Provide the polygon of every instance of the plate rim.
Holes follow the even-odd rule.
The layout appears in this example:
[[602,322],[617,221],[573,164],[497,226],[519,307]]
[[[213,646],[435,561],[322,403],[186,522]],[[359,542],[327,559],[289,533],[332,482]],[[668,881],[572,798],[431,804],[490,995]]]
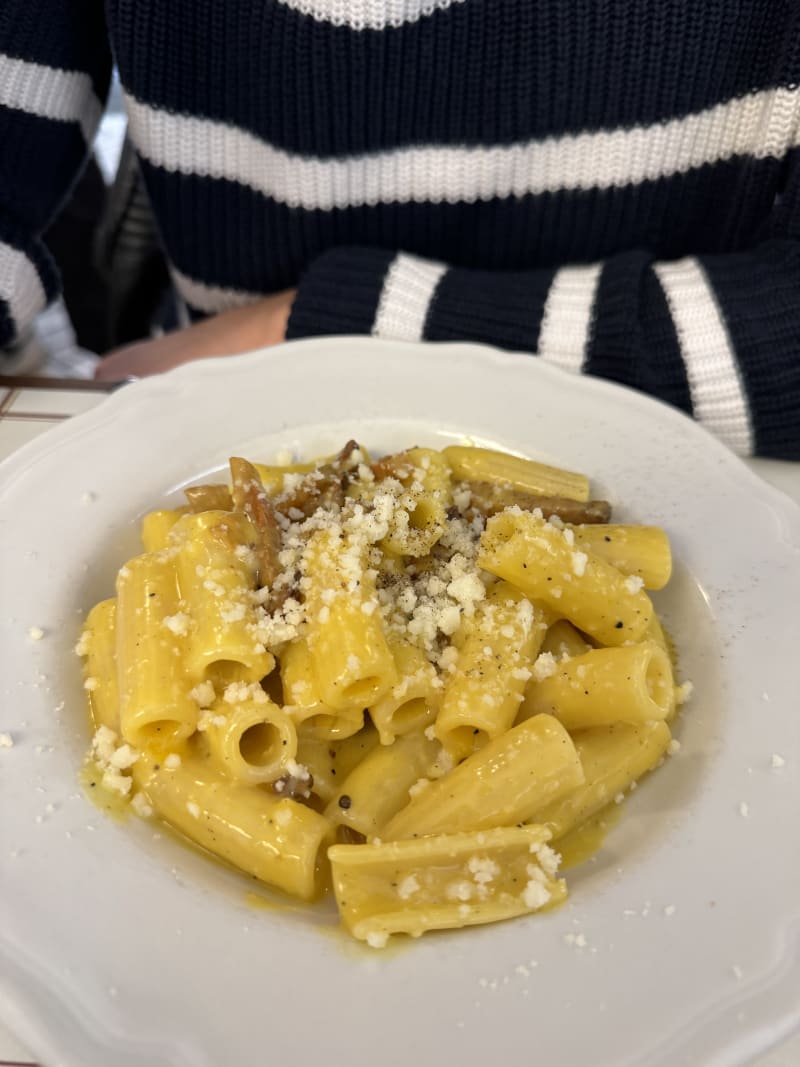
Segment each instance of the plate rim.
[[[132,380],[108,393],[101,402],[88,410],[70,417],[24,444],[0,462],[0,476],[20,465],[26,467],[53,450],[59,441],[73,438],[75,426],[87,431],[112,419],[115,409],[129,406],[132,397],[143,404],[151,393],[159,394],[172,383],[215,375],[231,367],[241,372],[265,359],[280,357],[290,350],[301,354],[332,343],[370,350],[377,346],[390,350],[404,349],[410,351],[433,349],[446,355],[457,352],[470,358],[489,360],[516,368],[521,359],[536,368],[534,373],[550,377],[553,382],[578,381],[580,389],[619,398],[623,396],[636,408],[652,406],[661,419],[672,420],[707,449],[712,449],[724,465],[732,465],[762,495],[772,498],[773,505],[787,510],[789,518],[800,517],[800,505],[748,467],[744,459],[688,414],[663,400],[622,383],[584,373],[574,374],[531,353],[501,349],[473,342],[411,342],[344,334],[306,338],[258,348],[239,354],[208,357],[183,364],[164,373]],[[0,500],[4,484],[0,479]]]
[[[377,344],[386,348],[431,349],[430,345],[378,341],[374,339],[337,337],[309,339],[285,344],[272,349],[259,349],[242,356],[212,358],[178,368],[165,375],[141,381],[111,394],[91,410],[66,421],[16,451],[0,465],[0,502],[12,491],[16,480],[34,465],[46,461],[61,443],[84,433],[94,433],[113,420],[117,409],[146,403],[149,396],[167,391],[179,392],[182,383],[194,381],[197,388],[203,379],[212,379],[223,371],[247,372],[265,358],[284,355],[286,350],[317,349],[334,341],[356,348],[373,349]],[[711,450],[720,464],[731,473],[746,478],[750,488],[766,506],[781,513],[792,529],[800,530],[800,507],[782,492],[764,481],[723,444],[685,414],[658,400],[612,382],[581,375],[577,380],[582,390],[601,395],[614,395],[640,409],[651,405],[658,410],[660,420],[670,420],[685,433],[692,435],[705,450]],[[506,352],[479,345],[449,343],[435,346],[446,354],[457,351],[459,356],[492,361],[498,365],[515,365],[523,354]],[[560,369],[537,359],[530,367],[537,367],[533,373],[549,376],[561,386],[572,377]],[[9,1005],[20,1023],[28,1015],[9,993],[0,977],[0,1000],[6,1009]],[[54,1046],[42,1050],[43,1056],[57,1056]],[[800,1027],[800,1011],[787,1032]],[[32,1042],[25,1026],[27,1043],[33,1048],[40,1041]]]

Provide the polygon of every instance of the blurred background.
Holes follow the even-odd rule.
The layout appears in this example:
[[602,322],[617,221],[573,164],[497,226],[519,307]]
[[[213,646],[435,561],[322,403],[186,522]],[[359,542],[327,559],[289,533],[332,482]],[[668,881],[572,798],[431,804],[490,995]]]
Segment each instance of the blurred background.
[[131,145],[126,138],[127,123],[118,79],[115,73],[106,110],[94,142],[92,155],[58,216],[43,236],[62,276],[63,296],[37,318],[31,331],[9,352],[3,353],[0,366],[4,374],[78,378],[91,378],[100,356],[118,346],[149,335],[180,319],[146,195]]

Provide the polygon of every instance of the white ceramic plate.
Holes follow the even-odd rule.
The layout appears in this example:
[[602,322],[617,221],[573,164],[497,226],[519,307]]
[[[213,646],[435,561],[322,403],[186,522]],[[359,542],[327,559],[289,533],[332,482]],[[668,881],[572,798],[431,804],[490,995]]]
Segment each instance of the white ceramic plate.
[[[371,1065],[524,1063],[541,1062],[565,1067],[741,1063],[790,1031],[800,1016],[800,866],[796,822],[800,807],[800,738],[797,689],[800,512],[687,419],[663,406],[600,381],[569,377],[533,359],[469,346],[420,346],[339,339],[304,342],[235,359],[207,361],[130,387],[21,450],[1,468],[3,698],[0,726],[16,743],[0,752],[0,1014],[45,1063],[81,1067],[287,1063]],[[310,453],[332,449],[353,434],[375,450],[413,443],[442,443],[466,435],[589,473],[622,515],[665,525],[681,565],[662,603],[696,693],[679,727],[681,752],[635,793],[595,861],[570,874],[570,903],[553,913],[465,932],[430,936],[383,954],[350,945],[336,933],[330,910],[254,909],[246,900],[249,883],[136,820],[117,823],[101,816],[82,794],[76,779],[87,741],[78,663],[71,652],[87,607],[110,592],[116,567],[136,549],[136,519],[189,482],[222,468],[231,452],[268,458],[285,445]],[[28,638],[31,625],[45,629],[43,641]]]

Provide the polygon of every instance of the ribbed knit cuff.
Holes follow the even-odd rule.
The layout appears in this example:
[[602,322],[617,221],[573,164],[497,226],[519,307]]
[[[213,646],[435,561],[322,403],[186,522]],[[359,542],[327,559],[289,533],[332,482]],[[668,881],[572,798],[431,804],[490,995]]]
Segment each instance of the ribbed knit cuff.
[[479,341],[511,349],[534,350],[545,300],[553,275],[551,270],[497,273],[447,268],[444,264],[409,254],[367,248],[349,247],[332,249],[315,260],[301,282],[287,328],[287,339],[325,334],[364,333],[387,339],[451,341],[456,340]]
[[631,251],[614,256],[605,262],[599,278],[592,318],[591,339],[584,368],[585,372],[636,388],[692,414],[692,401],[684,363],[672,316],[662,287],[652,267],[652,255],[639,251]]
[[11,346],[24,334],[35,318],[58,293],[59,286],[57,270],[45,246],[37,239],[24,234],[19,227],[4,216],[0,215],[0,351]]
[[753,433],[753,451],[758,455],[800,461],[800,240],[775,240],[763,244],[751,253],[705,256],[699,260],[711,288],[733,350],[739,378],[746,393]]
[[535,352],[546,299],[555,272],[546,269],[524,272],[491,272],[475,270],[451,269],[442,278],[438,285],[428,313],[424,337],[433,341],[468,341],[484,343],[515,351]]
[[314,260],[300,283],[290,316],[286,333],[287,340],[305,337],[336,334],[367,334],[372,333],[385,276],[396,253],[379,249],[345,247],[332,249]]

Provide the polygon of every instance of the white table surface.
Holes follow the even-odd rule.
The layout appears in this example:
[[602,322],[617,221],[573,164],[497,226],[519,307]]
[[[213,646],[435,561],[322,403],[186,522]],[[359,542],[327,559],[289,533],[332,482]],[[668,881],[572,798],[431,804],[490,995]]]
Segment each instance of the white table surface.
[[[18,388],[0,379],[0,460],[63,419],[84,411],[102,401],[104,394],[81,383],[56,383],[52,380],[39,382],[27,381]],[[760,476],[777,487],[800,504],[800,464],[761,459],[748,461],[748,465]],[[786,1041],[757,1058],[754,1067],[798,1067],[800,1063],[800,1031]],[[0,1021],[0,1067],[27,1067],[35,1064],[33,1058]]]

